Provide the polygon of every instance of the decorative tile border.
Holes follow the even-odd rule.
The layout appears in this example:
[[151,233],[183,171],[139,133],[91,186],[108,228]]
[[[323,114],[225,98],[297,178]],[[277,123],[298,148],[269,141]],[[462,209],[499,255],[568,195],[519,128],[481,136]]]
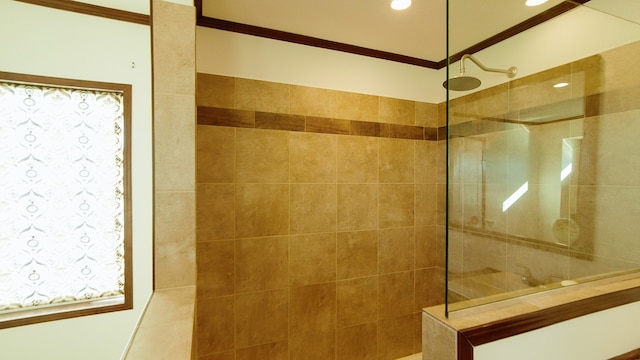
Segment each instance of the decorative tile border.
[[[438,141],[447,139],[447,132],[453,137],[463,137],[507,130],[523,125],[535,126],[546,124],[540,123],[512,120],[505,115],[489,118],[476,119],[452,125],[448,127],[428,127],[350,120],[310,116],[231,109],[214,107],[198,106],[197,111],[198,124],[203,125],[237,127],[291,131],[391,138],[417,140]],[[634,101],[634,96],[622,96],[621,91],[590,95],[585,98],[585,113],[581,117],[589,117],[627,111],[640,109],[640,102]],[[640,87],[625,90],[629,92],[640,94]],[[554,120],[553,122],[573,120],[578,117]]]
[[197,124],[203,125],[251,128],[333,134],[417,140],[437,141],[446,139],[446,127],[439,128],[405,125],[350,120],[308,116],[230,109],[213,107],[197,106]]

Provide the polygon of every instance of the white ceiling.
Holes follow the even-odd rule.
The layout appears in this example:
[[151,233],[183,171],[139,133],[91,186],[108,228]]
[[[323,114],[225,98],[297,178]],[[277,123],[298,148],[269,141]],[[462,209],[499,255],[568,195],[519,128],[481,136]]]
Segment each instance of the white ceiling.
[[[446,59],[446,0],[413,0],[413,5],[403,12],[390,9],[390,0],[203,0],[203,16],[298,34],[437,62]],[[525,0],[450,0],[450,54],[454,54],[467,48],[563,2],[559,0],[550,0],[541,6],[529,7],[524,5]],[[585,5],[626,17],[631,16],[632,20],[640,21],[640,0],[592,0]]]

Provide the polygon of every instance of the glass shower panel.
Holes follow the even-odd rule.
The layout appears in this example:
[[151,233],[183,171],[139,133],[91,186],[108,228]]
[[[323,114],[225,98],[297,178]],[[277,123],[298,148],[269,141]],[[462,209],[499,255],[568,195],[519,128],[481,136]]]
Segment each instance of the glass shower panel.
[[[483,84],[474,89],[458,91],[450,79],[447,100],[448,156],[447,215],[447,310],[453,311],[475,305],[557,288],[637,270],[640,266],[640,206],[640,142],[636,140],[640,134],[640,69],[633,65],[640,55],[640,7],[628,1],[550,1],[541,8],[504,10],[516,2],[499,0],[483,5],[495,8],[478,10],[492,12],[495,17],[468,22],[477,2],[473,0],[449,0],[449,77],[475,77]],[[487,28],[504,35],[499,42],[469,43],[463,36],[488,32]],[[459,62],[463,55],[470,53],[486,68],[467,61],[462,68]],[[511,65],[519,68],[516,77],[509,78],[495,69],[508,69]],[[551,15],[550,20],[539,23],[532,19]]]

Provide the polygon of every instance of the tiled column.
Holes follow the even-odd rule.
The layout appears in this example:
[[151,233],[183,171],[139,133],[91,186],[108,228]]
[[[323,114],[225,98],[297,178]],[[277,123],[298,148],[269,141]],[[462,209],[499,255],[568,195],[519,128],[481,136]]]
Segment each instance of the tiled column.
[[154,199],[155,231],[154,260],[155,267],[154,274],[155,290],[195,285],[195,7],[160,0],[152,0],[152,22],[154,77]]

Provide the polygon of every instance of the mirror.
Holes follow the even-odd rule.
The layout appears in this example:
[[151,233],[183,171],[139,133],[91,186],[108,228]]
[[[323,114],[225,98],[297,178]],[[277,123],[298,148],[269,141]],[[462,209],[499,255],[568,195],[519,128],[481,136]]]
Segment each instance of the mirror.
[[[450,126],[450,181],[455,185],[450,188],[449,225],[464,231],[511,241],[543,249],[565,251],[569,249],[572,256],[589,259],[592,254],[592,238],[584,214],[589,213],[588,204],[580,200],[578,184],[586,184],[588,174],[581,174],[581,163],[590,160],[596,141],[589,141],[585,147],[585,122],[588,97],[584,95],[584,88],[573,88],[567,97],[558,96],[559,92],[550,91],[554,84],[563,82],[570,75],[574,84],[584,84],[587,79],[593,83],[597,67],[589,66],[589,71],[575,72],[568,74],[561,69],[553,69],[491,89],[484,94],[480,92],[458,100],[459,105],[451,106],[455,124]],[[469,109],[482,108],[500,98],[500,93],[508,93],[509,98],[517,97],[520,90],[534,99],[523,99],[519,108],[515,103],[509,103],[510,112],[496,114],[470,113]],[[593,65],[599,62],[595,56],[587,62]],[[595,132],[586,136],[593,140]]]

